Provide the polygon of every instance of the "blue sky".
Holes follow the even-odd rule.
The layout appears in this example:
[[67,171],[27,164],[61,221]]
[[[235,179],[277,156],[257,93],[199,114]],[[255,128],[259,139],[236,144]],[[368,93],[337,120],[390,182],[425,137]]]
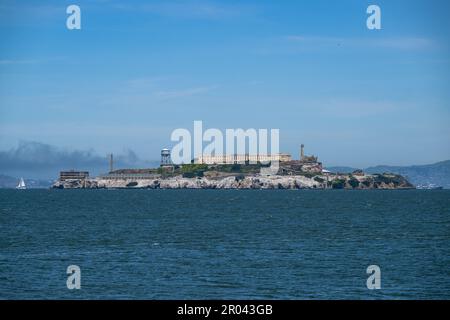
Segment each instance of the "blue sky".
[[[450,6],[448,1],[180,1],[44,1],[6,1],[0,3],[0,150],[10,150],[23,141],[35,141],[70,150],[93,150],[100,155],[132,149],[141,159],[154,160],[162,147],[171,146],[170,135],[175,128],[192,128],[194,120],[203,120],[205,128],[280,128],[281,150],[297,156],[300,143],[306,144],[306,152],[318,155],[325,165],[343,165],[362,167],[380,164],[399,165],[432,163],[450,158],[450,21],[447,16]],[[369,4],[380,5],[382,13],[382,31],[366,29],[366,9]],[[82,14],[82,30],[66,29],[66,7],[71,4],[80,5]]]

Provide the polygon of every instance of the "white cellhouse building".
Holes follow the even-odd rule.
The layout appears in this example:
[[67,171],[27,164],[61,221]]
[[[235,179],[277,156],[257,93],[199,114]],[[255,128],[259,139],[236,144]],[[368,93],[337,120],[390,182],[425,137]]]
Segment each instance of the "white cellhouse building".
[[216,155],[202,155],[194,159],[194,164],[210,164],[208,165],[217,164],[234,164],[257,163],[259,162],[266,163],[273,161],[285,162],[286,161],[291,161],[292,159],[291,155],[286,153],[278,153],[273,155],[269,154],[250,154]]

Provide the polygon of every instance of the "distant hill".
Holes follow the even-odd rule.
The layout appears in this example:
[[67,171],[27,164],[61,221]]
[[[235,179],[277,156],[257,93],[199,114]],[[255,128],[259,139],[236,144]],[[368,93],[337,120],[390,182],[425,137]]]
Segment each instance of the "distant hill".
[[[364,169],[363,171],[371,174],[376,173],[383,173],[387,172],[399,174],[407,178],[413,185],[425,185],[434,184],[450,190],[450,160],[446,160],[438,163],[426,165],[400,166],[391,166],[381,165]],[[348,173],[353,172],[357,168],[345,167],[331,167],[326,168],[332,172]]]
[[399,166],[379,166],[367,168],[365,171],[369,173],[384,172],[391,172],[399,174],[405,177],[412,183],[415,185],[423,185],[434,184],[446,188],[450,188],[450,160],[428,165],[423,165],[407,166],[403,167]]
[[[26,184],[27,188],[48,188],[52,185],[53,181],[49,180],[24,179]],[[19,182],[19,178],[11,177],[12,176],[4,175],[0,174],[0,188],[15,188]]]

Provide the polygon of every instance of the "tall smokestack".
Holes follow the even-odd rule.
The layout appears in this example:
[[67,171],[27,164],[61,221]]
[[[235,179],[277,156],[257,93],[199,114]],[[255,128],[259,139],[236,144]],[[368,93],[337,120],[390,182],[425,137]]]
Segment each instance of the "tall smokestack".
[[304,158],[304,144],[301,144],[300,161],[301,160],[305,159]]
[[111,152],[109,162],[110,169],[110,172],[114,171],[113,170],[113,155]]

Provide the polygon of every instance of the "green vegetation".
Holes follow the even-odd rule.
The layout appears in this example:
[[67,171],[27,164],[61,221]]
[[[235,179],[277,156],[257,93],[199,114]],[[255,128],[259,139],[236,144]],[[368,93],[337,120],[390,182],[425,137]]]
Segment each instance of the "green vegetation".
[[352,188],[356,188],[359,187],[360,182],[355,178],[352,175],[350,179],[349,179],[348,183]]
[[234,173],[251,174],[255,174],[260,172],[261,167],[266,167],[269,165],[264,165],[257,163],[259,164],[232,164],[214,165],[210,165],[209,167],[209,171],[214,171],[228,173]]
[[[161,167],[155,170],[157,174],[161,174],[165,178],[180,175],[187,178],[199,177],[203,177],[205,172],[211,172],[235,174],[250,175],[260,174],[261,168],[270,167],[270,164],[263,164],[259,163],[255,164],[214,164],[210,165],[204,164],[195,164],[191,163],[173,167]],[[316,178],[316,182],[322,183],[324,182],[323,178],[319,177],[317,172],[313,172],[300,171],[295,173],[295,174],[304,176],[310,179]],[[285,174],[279,172],[280,176]]]
[[205,171],[208,171],[208,165],[204,164],[186,164],[188,165],[183,165],[181,168],[181,174],[186,178],[203,177]]
[[370,187],[371,183],[369,180],[365,180],[361,183],[365,186],[368,187]]
[[332,188],[335,189],[343,189],[345,185],[345,180],[341,179],[337,179],[332,181]]
[[388,174],[375,174],[374,177],[374,182],[377,183],[383,183],[388,184],[392,183],[396,185],[400,184],[403,182],[403,178],[401,176]]
[[310,179],[311,179],[317,175],[317,173],[311,172],[302,172],[297,174],[300,174],[298,175],[304,176]]
[[325,180],[322,178],[318,176],[315,176],[314,179],[316,182],[323,183]]
[[174,176],[181,175],[186,178],[203,177],[205,172],[213,172],[230,173],[234,173],[243,175],[248,174],[256,174],[260,172],[261,167],[266,167],[270,165],[265,165],[259,164],[230,164],[218,165],[196,164],[185,164],[180,166],[170,167],[161,167],[155,170],[159,175],[160,173],[163,178],[173,177]]

